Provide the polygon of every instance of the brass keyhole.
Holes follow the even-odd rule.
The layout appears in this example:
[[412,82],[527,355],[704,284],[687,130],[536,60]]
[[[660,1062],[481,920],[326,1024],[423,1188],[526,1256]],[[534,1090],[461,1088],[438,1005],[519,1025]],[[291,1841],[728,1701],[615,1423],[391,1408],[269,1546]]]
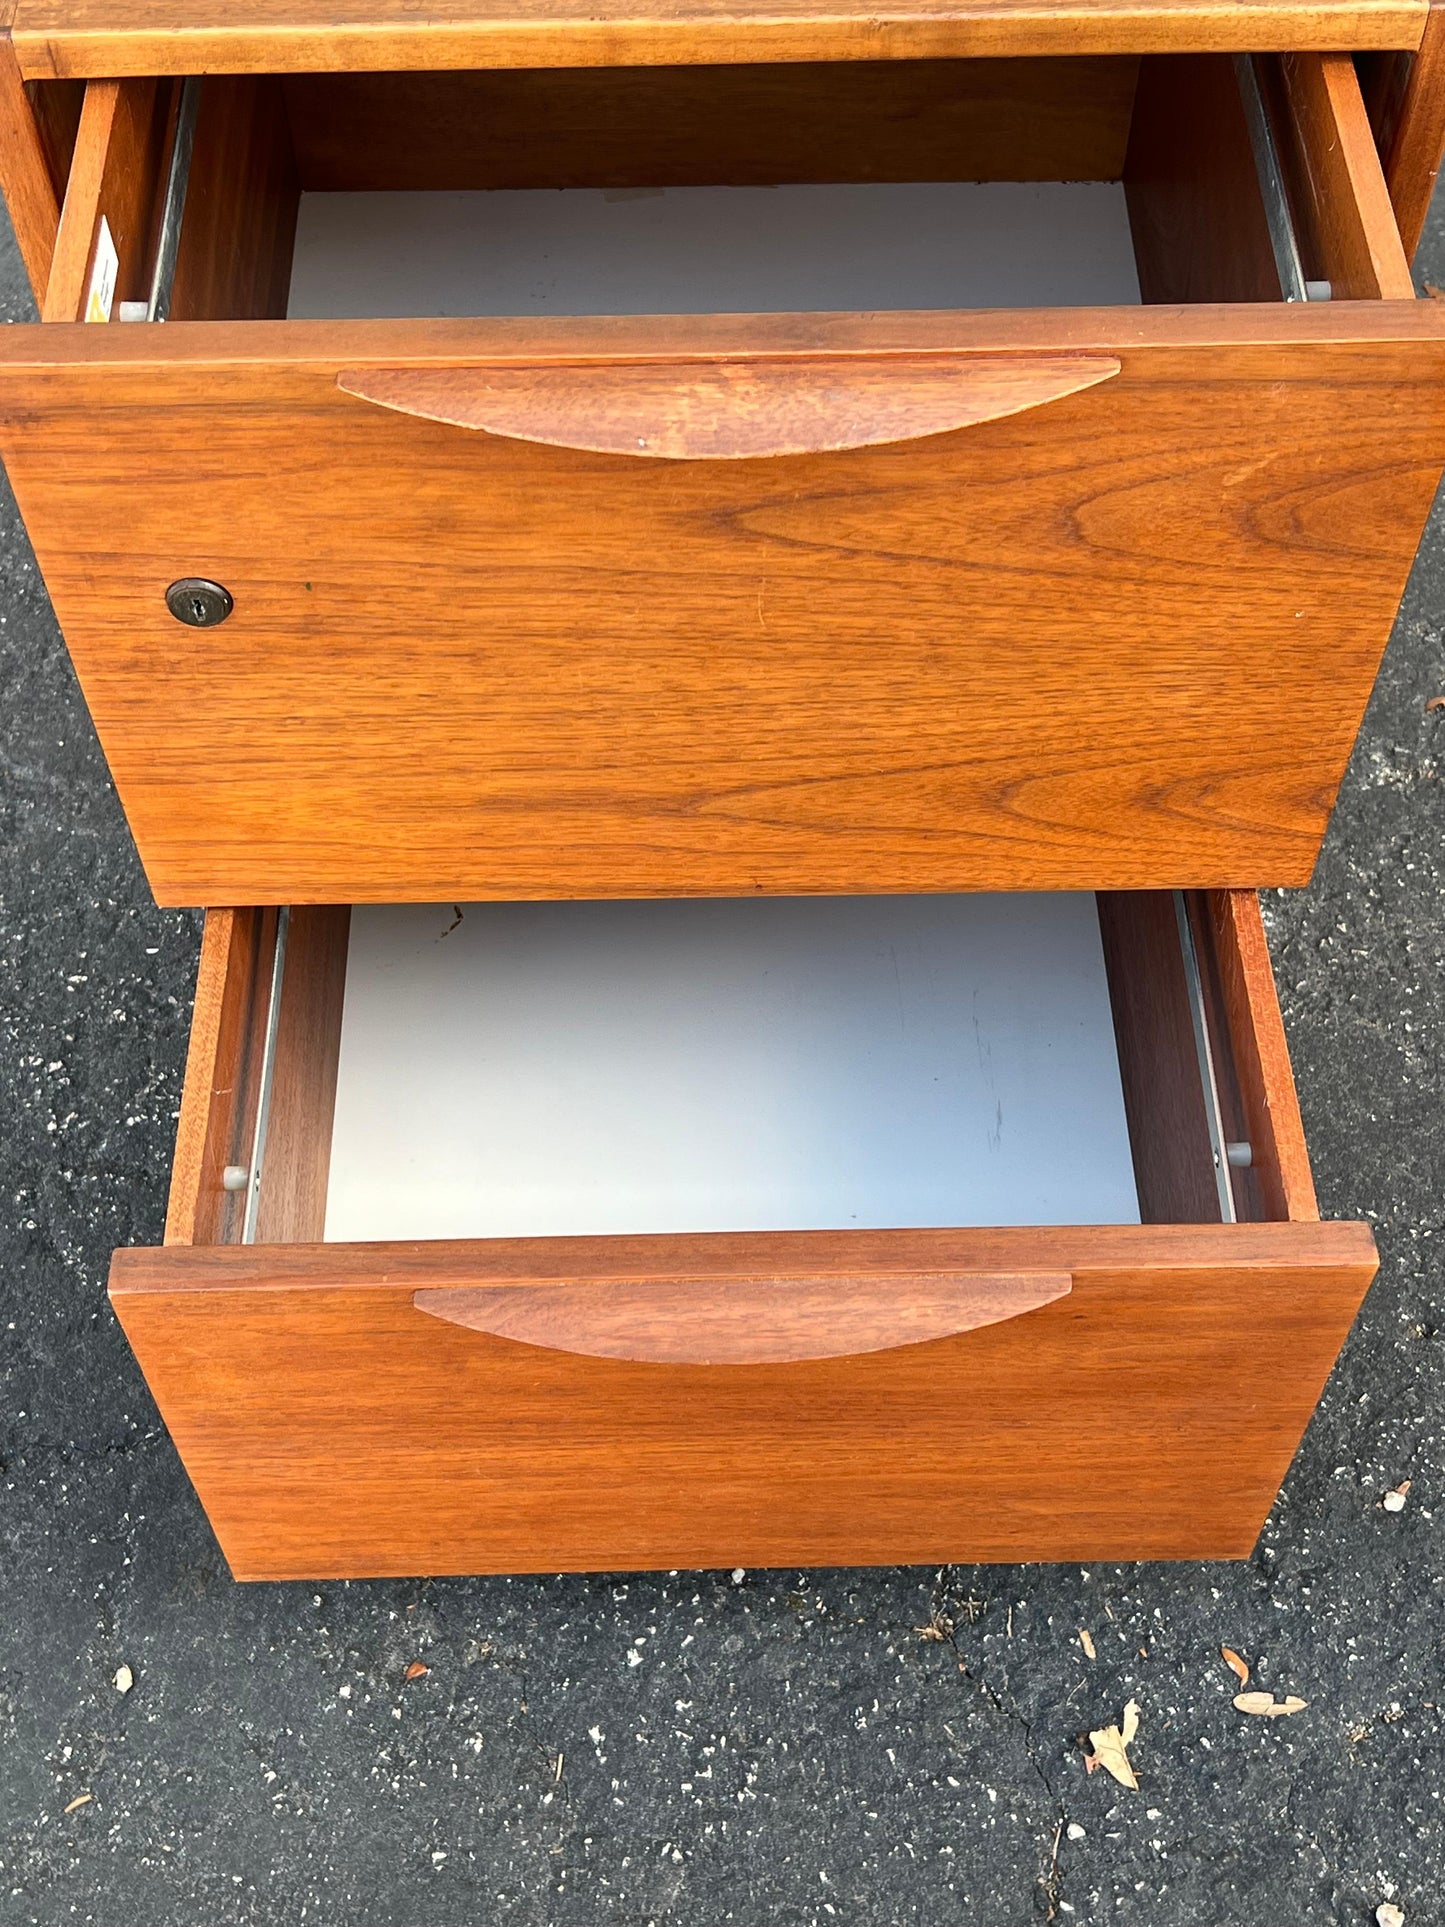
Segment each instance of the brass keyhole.
[[185,625],[198,628],[214,627],[225,621],[232,612],[234,604],[231,594],[224,586],[205,578],[183,578],[171,584],[166,593],[167,607],[174,618]]

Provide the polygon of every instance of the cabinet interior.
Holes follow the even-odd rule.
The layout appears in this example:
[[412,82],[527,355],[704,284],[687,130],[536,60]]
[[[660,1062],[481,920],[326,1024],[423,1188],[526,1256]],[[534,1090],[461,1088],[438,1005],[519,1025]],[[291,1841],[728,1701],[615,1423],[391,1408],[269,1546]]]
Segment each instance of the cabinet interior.
[[[211,77],[202,84],[170,319],[904,310],[1276,301],[1283,295],[1239,67],[1231,55],[1152,55],[620,69]],[[1255,62],[1307,277],[1340,300],[1410,290],[1383,192],[1341,223],[1321,216],[1313,142],[1333,165],[1380,174],[1353,67],[1337,58],[1323,89],[1319,55]],[[114,318],[144,299],[159,226],[178,84],[136,80],[91,85],[72,174],[91,227],[104,211],[120,258]],[[80,308],[74,247],[59,249],[46,318],[74,318]],[[1380,230],[1363,253],[1347,239],[1364,221]],[[102,115],[96,85],[125,90]]]
[[[210,913],[168,1229],[171,1241],[276,1243],[482,1236],[580,1236],[675,1231],[901,1228],[934,1224],[1199,1223],[1317,1215],[1278,1023],[1254,898],[1233,893],[1132,893],[380,906]],[[252,1192],[225,1172],[261,1174]]]

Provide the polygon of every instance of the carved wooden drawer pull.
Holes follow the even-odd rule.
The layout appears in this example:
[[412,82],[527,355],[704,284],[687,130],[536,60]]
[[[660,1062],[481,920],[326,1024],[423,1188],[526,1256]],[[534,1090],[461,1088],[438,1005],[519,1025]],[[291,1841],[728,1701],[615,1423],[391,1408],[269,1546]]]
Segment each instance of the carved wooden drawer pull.
[[592,452],[683,460],[725,460],[828,452],[922,438],[1018,413],[1070,395],[1118,374],[1121,363],[1111,355],[1055,353],[749,357],[735,360],[645,360],[519,365],[343,369],[336,379],[341,390],[395,411],[509,438]]
[[417,1309],[445,1321],[538,1347],[590,1356],[672,1364],[759,1364],[840,1357],[886,1350],[966,1332],[1038,1309],[1070,1293],[1073,1278],[1066,1270],[855,1277],[745,1278],[706,1282],[666,1279],[417,1290],[412,1299]]

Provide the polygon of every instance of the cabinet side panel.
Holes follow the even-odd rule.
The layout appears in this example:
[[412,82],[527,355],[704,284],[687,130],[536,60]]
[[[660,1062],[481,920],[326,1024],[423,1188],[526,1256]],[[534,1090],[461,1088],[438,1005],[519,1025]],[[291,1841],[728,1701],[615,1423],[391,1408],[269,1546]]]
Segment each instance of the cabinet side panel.
[[57,182],[52,166],[55,144],[48,142],[24,83],[6,24],[0,24],[0,185],[37,306],[42,303],[51,270],[63,185]]
[[1154,56],[1141,63],[1124,180],[1143,300],[1147,303],[1279,300],[1280,290],[1248,127],[1231,58],[1226,55]]
[[1285,55],[1274,67],[1277,97],[1288,107],[1277,119],[1282,132],[1280,146],[1308,276],[1330,281],[1334,300],[1414,299],[1414,287],[1352,60],[1346,55]]
[[309,1242],[323,1239],[351,912],[346,906],[296,907],[290,913],[274,1051],[273,1075],[256,1230],[257,1242]]
[[166,1245],[219,1244],[238,1239],[245,1210],[245,1192],[227,1190],[222,1180],[226,1167],[249,1167],[260,1078],[262,1049],[276,931],[275,911],[218,909],[206,913],[165,1232]]
[[209,78],[201,93],[185,216],[177,258],[171,320],[254,319],[285,316],[299,196],[288,119],[280,80],[264,77]]
[[1210,892],[1202,907],[1212,929],[1215,956],[1233,1050],[1233,1060],[1248,1138],[1255,1148],[1254,1170],[1266,1215],[1302,1221],[1317,1220],[1319,1215],[1309,1158],[1257,893],[1250,891]]
[[1412,259],[1418,247],[1445,147],[1445,6],[1436,0],[1429,9],[1418,51],[1363,55],[1360,64],[1366,99],[1405,252]]
[[1141,1216],[1146,1223],[1210,1223],[1221,1218],[1211,1138],[1174,898],[1170,891],[1099,893],[1098,907]]

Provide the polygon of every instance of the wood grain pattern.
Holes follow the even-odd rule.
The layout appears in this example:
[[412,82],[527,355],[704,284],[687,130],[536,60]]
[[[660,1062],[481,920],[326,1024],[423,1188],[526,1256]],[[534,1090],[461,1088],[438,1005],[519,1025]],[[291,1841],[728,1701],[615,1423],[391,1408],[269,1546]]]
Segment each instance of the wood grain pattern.
[[1352,60],[1347,55],[1286,55],[1277,65],[1288,112],[1279,118],[1287,134],[1282,146],[1307,275],[1331,281],[1334,299],[1410,299],[1413,285]]
[[[237,1578],[983,1560],[1240,1557],[1249,1551],[1376,1265],[1365,1225],[1275,1224],[1254,1226],[825,1234],[119,1252],[111,1297]],[[1033,1313],[955,1337],[845,1360],[714,1367],[582,1358],[464,1329],[415,1310],[413,1291],[659,1277],[731,1278],[1040,1268],[1071,1271],[1073,1292]],[[1127,1414],[1099,1446],[1100,1414]]]
[[738,460],[840,451],[915,440],[997,419],[1062,399],[1119,374],[1117,358],[1095,355],[886,357],[873,364],[862,358],[761,358],[729,363],[635,362],[547,368],[345,369],[336,378],[342,391],[397,412],[504,437],[577,451],[672,460]]
[[1142,298],[1148,303],[1277,301],[1281,293],[1250,137],[1231,58],[1206,55],[1179,59],[1152,57],[1141,62],[1133,123],[1123,176]]
[[437,190],[775,184],[793,182],[1117,179],[1122,168],[1138,61],[1124,57],[1015,60],[881,61],[713,66],[295,75],[284,82],[300,182],[305,190]]
[[1175,905],[1171,891],[1100,893],[1098,909],[1141,1218],[1148,1223],[1212,1224],[1221,1218],[1210,1131]]
[[1445,4],[1431,4],[1418,50],[1415,54],[1380,54],[1361,56],[1359,62],[1370,116],[1405,252],[1412,259],[1418,247],[1445,148]]
[[516,0],[515,6],[481,12],[475,0],[434,0],[419,17],[398,0],[185,0],[19,0],[13,34],[26,78],[204,71],[210,73],[642,65],[836,59],[921,58],[1233,50],[1414,48],[1423,30],[1426,0],[1244,0],[1226,8],[1208,0],[915,0],[905,10],[777,0],[751,12],[734,0],[664,0],[644,11],[631,0]]
[[299,195],[281,84],[270,78],[208,79],[202,89],[171,309],[172,322],[226,315],[241,319],[285,316]]
[[942,1274],[914,1271],[896,1275],[739,1277],[708,1286],[690,1277],[480,1289],[421,1289],[412,1298],[417,1310],[471,1330],[535,1347],[597,1358],[689,1365],[745,1365],[852,1357],[935,1340],[1024,1315],[1067,1295],[1072,1285],[1068,1272]]
[[1213,892],[1204,902],[1233,1043],[1233,1066],[1243,1108],[1244,1134],[1255,1148],[1254,1173],[1266,1215],[1300,1221],[1318,1220],[1318,1205],[1258,899],[1252,891]]
[[315,1242],[323,1238],[344,994],[350,915],[349,907],[297,907],[290,911],[255,1235],[258,1242]]
[[143,299],[147,295],[172,89],[148,79],[95,82],[87,88],[41,319],[47,322],[82,322],[102,216],[108,223],[119,261],[112,319],[118,319],[120,301]]
[[44,130],[28,94],[7,26],[0,20],[0,186],[32,291],[39,306],[48,283],[60,212],[61,191],[55,180]]
[[276,928],[274,911],[220,909],[206,913],[164,1236],[167,1245],[220,1244],[239,1240],[246,1207],[245,1192],[227,1191],[221,1180],[226,1166],[250,1167]]
[[[169,325],[165,330],[62,328],[0,336],[0,444],[152,884],[161,902],[351,901],[791,891],[1247,885],[1306,881],[1445,456],[1445,317],[1434,303],[1164,310],[563,322]],[[336,389],[341,368],[466,365],[937,352],[1110,353],[1124,364],[1117,378],[1044,408],[918,443],[756,463],[654,463],[482,437],[368,406]],[[163,607],[166,583],[195,572],[228,584],[237,612],[222,629],[183,632]]]

